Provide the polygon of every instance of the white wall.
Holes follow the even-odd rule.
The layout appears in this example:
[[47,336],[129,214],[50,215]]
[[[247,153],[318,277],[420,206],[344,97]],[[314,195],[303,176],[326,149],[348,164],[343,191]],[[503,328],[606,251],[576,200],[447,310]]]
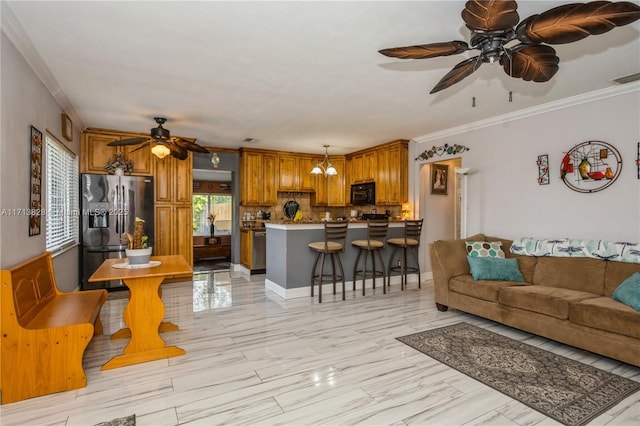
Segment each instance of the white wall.
[[[626,92],[555,110],[436,139],[428,137],[416,138],[415,156],[434,145],[457,144],[468,146],[471,150],[461,154],[462,167],[473,169],[468,178],[468,235],[483,233],[512,239],[524,236],[543,237],[562,237],[640,242],[640,181],[637,177],[637,144],[640,140],[640,89]],[[559,169],[563,155],[576,144],[589,140],[600,140],[612,144],[621,154],[623,163],[620,178],[607,189],[594,193],[579,193],[571,190],[560,180]],[[541,154],[549,154],[550,185],[538,185],[537,157]],[[410,159],[413,175],[421,176],[416,172],[423,164]],[[432,212],[427,204],[420,215],[428,220]],[[423,241],[427,243],[439,238],[427,231]],[[421,180],[413,183],[413,194],[420,194]]]
[[[48,131],[75,153],[79,153],[79,145],[80,129],[74,128],[73,142],[67,142],[61,135],[61,109],[49,92],[3,32],[0,39],[1,67],[0,81],[1,93],[0,168],[0,209],[6,211],[14,209],[25,209],[29,206],[30,142],[30,125],[34,126],[44,134]],[[28,237],[28,217],[23,214],[13,216],[5,214],[0,216],[0,268],[7,268],[41,253],[45,250],[45,230],[44,222],[39,236]],[[67,292],[78,287],[78,248],[74,249],[54,258],[54,266],[59,287]],[[43,178],[42,208],[46,208],[46,182]]]

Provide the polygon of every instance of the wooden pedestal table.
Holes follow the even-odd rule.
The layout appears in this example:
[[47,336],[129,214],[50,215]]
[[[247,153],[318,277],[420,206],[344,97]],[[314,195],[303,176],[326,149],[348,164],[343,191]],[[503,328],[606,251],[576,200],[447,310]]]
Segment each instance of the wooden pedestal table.
[[116,356],[102,366],[102,370],[106,370],[148,361],[184,355],[186,351],[175,346],[167,346],[164,340],[159,336],[159,331],[167,331],[178,330],[178,326],[168,322],[163,322],[165,307],[161,297],[161,290],[160,286],[166,276],[173,275],[192,274],[192,269],[182,256],[178,255],[152,257],[150,264],[154,266],[144,267],[126,268],[114,265],[126,263],[124,259],[108,259],[93,273],[88,282],[108,281],[121,279],[130,291],[129,301],[124,311],[123,318],[128,327],[115,333],[111,338],[121,338],[131,336],[131,340],[124,349],[123,354]]

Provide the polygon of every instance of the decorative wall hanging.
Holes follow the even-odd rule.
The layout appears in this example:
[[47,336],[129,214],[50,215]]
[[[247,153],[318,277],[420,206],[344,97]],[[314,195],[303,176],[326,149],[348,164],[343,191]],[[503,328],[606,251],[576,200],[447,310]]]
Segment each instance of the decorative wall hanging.
[[73,125],[72,121],[69,116],[65,113],[61,113],[61,120],[62,136],[67,140],[71,142],[73,139]]
[[539,174],[538,181],[539,185],[546,185],[550,183],[549,174],[549,169],[548,154],[538,155],[537,165]]
[[30,205],[28,210],[29,224],[29,237],[41,234],[41,215],[42,211],[41,200],[42,161],[42,133],[32,125],[30,138],[31,142],[31,156],[30,193]]
[[561,178],[568,187],[576,192],[589,193],[600,191],[608,187],[613,184],[620,174],[622,166],[622,160],[620,154],[617,149],[610,144],[600,141],[588,141],[579,144],[570,149],[564,156],[560,168]]
[[431,167],[431,194],[447,195],[448,168],[448,165],[432,164]]
[[455,144],[453,145],[444,144],[444,145],[438,147],[434,146],[430,149],[425,151],[415,158],[415,161],[422,160],[426,160],[433,157],[434,155],[439,156],[446,155],[452,155],[456,154],[470,150],[467,146]]

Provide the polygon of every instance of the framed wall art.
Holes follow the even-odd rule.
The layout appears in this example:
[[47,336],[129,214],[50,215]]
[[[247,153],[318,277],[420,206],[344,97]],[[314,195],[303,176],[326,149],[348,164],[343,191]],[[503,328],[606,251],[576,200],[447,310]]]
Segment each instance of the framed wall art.
[[42,144],[43,146],[42,133],[32,125],[30,138],[31,144],[30,160],[31,164],[30,183],[30,204],[27,210],[29,221],[29,237],[41,234],[41,220],[42,216],[41,195],[42,167]]
[[447,195],[448,171],[449,165],[433,164],[431,166],[431,194]]

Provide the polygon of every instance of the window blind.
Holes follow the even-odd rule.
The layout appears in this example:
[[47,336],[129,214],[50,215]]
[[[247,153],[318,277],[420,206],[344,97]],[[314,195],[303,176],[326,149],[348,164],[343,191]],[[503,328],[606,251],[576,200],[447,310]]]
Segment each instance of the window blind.
[[77,242],[79,231],[79,213],[78,184],[79,180],[77,156],[68,150],[54,138],[46,134],[46,178],[47,184],[46,191],[47,195],[46,218],[46,250],[54,252]]

